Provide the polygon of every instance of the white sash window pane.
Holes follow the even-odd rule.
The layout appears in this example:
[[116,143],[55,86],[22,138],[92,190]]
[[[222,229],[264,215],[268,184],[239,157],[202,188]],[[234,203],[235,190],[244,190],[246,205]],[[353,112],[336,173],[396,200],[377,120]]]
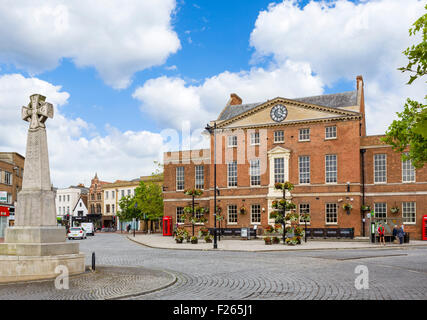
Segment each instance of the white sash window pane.
[[375,154],[374,157],[374,183],[379,183],[386,182],[386,154]]
[[184,167],[177,167],[176,170],[176,190],[184,190]]
[[233,187],[237,186],[237,161],[232,161],[227,164],[228,180],[228,185],[229,187]]
[[325,158],[325,169],[326,179],[326,183],[336,183],[337,181],[337,156],[335,155],[326,155]]
[[258,159],[254,160],[251,160],[250,163],[250,170],[251,184],[252,186],[256,186],[260,185],[260,160]]
[[274,182],[277,183],[284,183],[284,158],[275,158],[274,161]]
[[302,184],[309,184],[310,182],[310,156],[300,156],[299,159],[299,183]]

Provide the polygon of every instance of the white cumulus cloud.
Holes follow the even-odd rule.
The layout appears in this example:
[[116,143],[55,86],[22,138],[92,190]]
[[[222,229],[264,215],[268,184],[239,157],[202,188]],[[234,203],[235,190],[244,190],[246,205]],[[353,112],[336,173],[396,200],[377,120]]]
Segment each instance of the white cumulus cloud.
[[55,68],[62,58],[71,58],[78,67],[94,66],[104,81],[115,88],[125,88],[130,84],[132,75],[136,72],[147,68],[165,63],[166,59],[180,48],[180,42],[171,25],[171,18],[176,6],[175,0],[125,0],[121,1],[111,0],[75,0],[71,1],[61,0],[5,0],[0,3],[0,62],[13,64],[22,69],[34,74]]
[[151,174],[154,160],[162,161],[163,156],[162,152],[168,149],[178,148],[179,141],[174,140],[170,143],[164,143],[166,134],[144,131],[128,131],[122,132],[112,126],[107,126],[107,135],[101,136],[94,126],[79,118],[73,119],[67,118],[61,113],[61,109],[67,102],[70,95],[66,92],[62,91],[61,87],[36,78],[27,78],[19,74],[8,74],[0,76],[0,151],[9,152],[17,152],[25,156],[26,137],[29,124],[21,119],[21,107],[28,104],[30,95],[37,93],[47,96],[46,100],[54,105],[55,111],[54,117],[46,121],[52,183],[58,187],[66,187],[81,182],[89,184],[96,171],[102,180],[111,181],[129,179]]
[[321,94],[323,83],[319,78],[313,75],[308,64],[302,63],[292,63],[288,61],[279,65],[273,65],[266,69],[262,68],[253,68],[248,71],[243,71],[235,73],[226,71],[218,75],[206,79],[200,84],[189,84],[182,78],[164,76],[146,81],[143,85],[135,90],[133,97],[141,101],[141,111],[152,117],[164,125],[179,129],[184,122],[189,122],[193,128],[204,127],[207,122],[216,119],[221,111],[225,106],[230,97],[230,93],[236,93],[242,98],[244,103],[262,102],[279,96],[287,98]]
[[413,22],[425,12],[424,8],[425,2],[416,0],[382,0],[357,3],[345,0],[318,2],[311,1],[301,9],[296,1],[286,0],[277,4],[271,4],[267,10],[260,12],[250,37],[250,43],[256,50],[253,58],[254,62],[266,57],[272,57],[275,62],[291,61],[308,63],[314,73],[330,86],[343,79],[352,80],[358,75],[363,75],[365,82],[365,95],[368,129],[369,133],[383,133],[397,111],[401,110],[406,98],[410,97],[421,100],[425,93],[425,85],[420,81],[411,86],[404,85],[410,78],[396,69],[407,64],[407,59],[402,53],[410,44],[421,40],[418,38],[410,39],[408,31]]

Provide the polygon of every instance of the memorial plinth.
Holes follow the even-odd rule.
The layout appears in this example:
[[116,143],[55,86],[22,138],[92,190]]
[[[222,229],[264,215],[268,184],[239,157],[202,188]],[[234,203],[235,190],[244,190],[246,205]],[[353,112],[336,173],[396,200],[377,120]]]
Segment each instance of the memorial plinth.
[[6,229],[4,244],[0,242],[0,282],[31,280],[53,278],[58,275],[55,270],[58,265],[66,266],[70,275],[84,272],[85,268],[84,254],[79,253],[79,244],[66,242],[66,231],[64,227],[57,226],[55,206],[55,195],[51,185],[45,122],[48,118],[53,118],[53,105],[44,101],[46,97],[36,94],[31,96],[29,105],[22,108],[22,116],[23,120],[30,122],[28,133],[22,190],[18,193],[15,217],[15,226]]

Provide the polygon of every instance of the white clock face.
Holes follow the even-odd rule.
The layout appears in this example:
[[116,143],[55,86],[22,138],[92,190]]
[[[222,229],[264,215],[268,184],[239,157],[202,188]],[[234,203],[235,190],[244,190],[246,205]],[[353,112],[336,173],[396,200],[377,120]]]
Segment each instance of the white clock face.
[[270,115],[273,120],[277,122],[281,122],[282,121],[287,117],[287,113],[288,113],[287,109],[285,106],[278,104],[280,105],[275,105],[271,110]]

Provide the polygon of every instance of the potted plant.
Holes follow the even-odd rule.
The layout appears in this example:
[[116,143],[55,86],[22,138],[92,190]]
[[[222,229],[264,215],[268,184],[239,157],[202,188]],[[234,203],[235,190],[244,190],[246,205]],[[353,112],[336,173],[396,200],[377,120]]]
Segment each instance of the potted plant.
[[271,237],[264,237],[265,244],[267,245],[271,245],[272,244],[272,240]]
[[213,236],[211,235],[206,235],[204,238],[205,242],[208,243],[212,243]]
[[175,238],[176,242],[177,243],[183,243],[184,237],[182,236],[178,236]]
[[240,209],[240,214],[246,214],[246,208],[242,206]]
[[392,212],[390,213],[396,214],[394,213],[399,213],[399,207],[395,206],[393,207],[391,207],[390,211]]
[[197,244],[198,242],[198,238],[196,236],[192,236],[190,239],[191,243],[193,244]]
[[205,227],[204,227],[200,229],[200,236],[203,237],[207,236],[209,233],[209,229]]
[[272,238],[273,245],[274,244],[279,244],[280,242],[280,238],[276,236]]

